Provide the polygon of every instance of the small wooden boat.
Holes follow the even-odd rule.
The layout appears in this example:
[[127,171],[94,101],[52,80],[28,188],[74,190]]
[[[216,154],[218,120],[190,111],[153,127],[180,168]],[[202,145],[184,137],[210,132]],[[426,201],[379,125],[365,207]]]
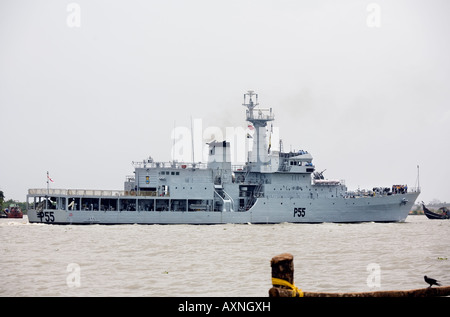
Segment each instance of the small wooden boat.
[[23,214],[20,208],[17,204],[11,204],[9,208],[10,209],[6,208],[3,212],[4,212],[4,215],[2,215],[2,218],[23,218]]
[[433,212],[428,209],[424,204],[422,204],[424,213],[429,219],[450,219],[450,210],[446,207],[442,207],[438,209],[441,212],[437,213]]

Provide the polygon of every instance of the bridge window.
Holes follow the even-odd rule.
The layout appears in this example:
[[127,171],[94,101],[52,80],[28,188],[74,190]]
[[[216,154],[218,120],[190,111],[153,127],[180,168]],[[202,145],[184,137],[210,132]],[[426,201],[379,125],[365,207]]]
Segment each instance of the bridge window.
[[117,209],[117,199],[105,198],[101,198],[101,203],[100,207],[102,211],[116,211]]
[[119,205],[120,211],[136,211],[136,199],[120,199],[119,201]]
[[91,211],[98,211],[99,209],[99,198],[82,198],[81,200],[81,204],[82,210]]
[[80,198],[76,197],[71,197],[69,198],[68,199],[68,210],[80,210],[80,206],[81,206],[80,202]]

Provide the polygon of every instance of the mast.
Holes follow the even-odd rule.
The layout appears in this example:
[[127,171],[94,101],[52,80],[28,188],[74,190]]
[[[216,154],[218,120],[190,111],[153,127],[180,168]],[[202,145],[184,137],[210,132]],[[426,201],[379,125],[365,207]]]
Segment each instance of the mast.
[[267,136],[267,131],[266,127],[268,122],[274,120],[274,115],[271,108],[259,108],[258,97],[259,95],[250,90],[244,95],[244,101],[243,106],[247,107],[246,114],[246,120],[254,125],[255,131],[255,135],[253,139],[253,147],[250,159],[249,160],[252,164],[252,171],[261,171],[261,167],[269,162],[268,148],[266,144]]
[[195,163],[194,148],[194,140],[192,119],[192,115],[191,117],[191,140],[192,152],[191,150],[192,158],[192,166],[195,167]]

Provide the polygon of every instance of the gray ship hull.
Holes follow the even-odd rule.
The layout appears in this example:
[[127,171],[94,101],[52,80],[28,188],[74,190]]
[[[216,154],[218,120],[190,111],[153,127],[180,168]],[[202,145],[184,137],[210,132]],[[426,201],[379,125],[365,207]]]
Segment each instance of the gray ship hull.
[[272,147],[272,125],[268,126],[275,119],[271,108],[259,108],[258,95],[251,91],[243,96],[249,130],[243,142],[252,142],[252,147],[244,164],[232,165],[231,154],[231,141],[208,141],[208,159],[206,163],[196,162],[157,162],[150,158],[133,163],[134,169],[133,175],[125,177],[124,190],[51,189],[47,179],[47,189],[29,189],[27,200],[29,221],[33,223],[78,224],[187,224],[264,223],[379,222],[395,222],[404,221],[420,192],[420,188],[410,188],[406,185],[394,185],[390,187],[374,187],[370,190],[348,191],[344,180],[326,179],[322,172],[316,171],[312,155],[304,150],[283,152],[281,139],[277,150]]
[[401,222],[405,220],[419,193],[413,192],[405,194],[375,197],[320,199],[303,199],[259,198],[250,210],[244,211],[131,211],[106,211],[66,210],[44,209],[40,210],[30,209],[28,214],[29,223],[66,224],[225,224],[229,223],[236,224],[244,224],[249,223],[256,224],[279,223],[285,222],[296,223],[311,223],[334,222],[338,223],[367,222]]

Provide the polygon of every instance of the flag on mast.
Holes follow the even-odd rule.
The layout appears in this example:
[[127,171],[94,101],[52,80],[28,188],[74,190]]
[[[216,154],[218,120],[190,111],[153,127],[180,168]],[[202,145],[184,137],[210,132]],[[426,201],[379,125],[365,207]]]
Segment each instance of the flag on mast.
[[54,180],[49,176],[49,172],[47,170],[47,178],[50,182],[54,183]]

